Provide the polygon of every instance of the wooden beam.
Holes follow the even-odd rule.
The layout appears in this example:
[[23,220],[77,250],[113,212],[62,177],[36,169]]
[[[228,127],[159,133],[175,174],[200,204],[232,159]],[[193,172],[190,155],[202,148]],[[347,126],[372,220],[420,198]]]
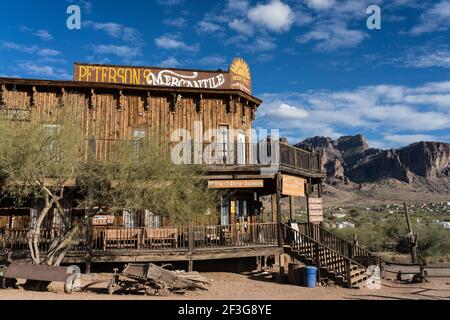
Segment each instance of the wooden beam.
[[0,107],[4,106],[6,102],[5,103],[5,98],[7,90],[6,85],[4,84],[1,85],[0,94]]
[[146,112],[150,110],[151,102],[151,95],[150,91],[148,91],[146,97],[144,98],[144,102],[143,107]]
[[294,205],[293,196],[289,196],[289,211],[290,221],[293,221],[293,217],[294,207],[293,209]]
[[95,100],[96,96],[95,91],[94,89],[91,89],[89,94],[88,97],[88,109],[90,109],[91,110],[95,108]]

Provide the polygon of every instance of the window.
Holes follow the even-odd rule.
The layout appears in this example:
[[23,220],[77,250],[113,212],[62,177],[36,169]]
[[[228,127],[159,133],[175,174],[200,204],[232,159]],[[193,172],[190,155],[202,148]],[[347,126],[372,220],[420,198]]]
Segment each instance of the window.
[[159,215],[154,214],[153,212],[149,210],[145,210],[145,227],[152,228],[156,229],[161,227],[161,216]]
[[238,163],[236,164],[242,165],[246,164],[246,139],[245,134],[241,133],[238,134],[237,147],[237,157]]
[[146,130],[144,129],[134,129],[133,133],[134,153],[134,157],[138,160],[142,147],[143,141],[146,138],[147,134]]
[[219,158],[219,162],[226,163],[229,158],[231,158],[229,154],[230,152],[229,144],[230,142],[229,133],[229,129],[228,125],[220,125],[219,128],[218,132],[219,136],[218,138],[219,148],[218,147],[220,157]]
[[47,145],[48,150],[49,154],[53,156],[54,157],[53,161],[59,161],[60,159],[60,147],[58,144],[57,137],[60,130],[60,125],[48,124],[44,124],[44,128],[46,132],[46,138],[48,142]]
[[123,211],[123,215],[124,227],[127,228],[131,228],[138,227],[138,214],[136,210],[125,210]]

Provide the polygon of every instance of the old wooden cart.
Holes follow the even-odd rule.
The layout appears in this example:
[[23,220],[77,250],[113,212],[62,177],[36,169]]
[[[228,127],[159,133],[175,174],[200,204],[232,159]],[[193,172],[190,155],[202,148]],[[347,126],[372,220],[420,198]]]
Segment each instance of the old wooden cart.
[[111,294],[118,292],[127,293],[134,293],[143,292],[149,295],[159,295],[167,293],[168,291],[177,292],[183,292],[192,289],[205,289],[204,285],[210,281],[196,273],[179,273],[171,271],[150,263],[148,264],[128,264],[121,273],[118,273],[118,269],[114,269],[114,274],[112,279],[108,285],[108,292]]

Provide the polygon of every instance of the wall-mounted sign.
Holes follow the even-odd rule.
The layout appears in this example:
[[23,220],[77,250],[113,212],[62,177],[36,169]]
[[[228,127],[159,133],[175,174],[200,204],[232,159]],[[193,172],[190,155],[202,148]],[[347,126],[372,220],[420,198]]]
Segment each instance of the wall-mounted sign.
[[232,62],[229,71],[202,71],[178,69],[170,69],[147,67],[118,66],[87,64],[74,64],[74,81],[132,85],[149,86],[183,87],[192,88],[217,89],[236,89],[251,94],[251,73],[248,65],[243,59],[237,58]]
[[301,196],[301,197],[305,196],[305,186],[306,180],[302,178],[292,176],[284,174],[282,176],[282,193],[283,195],[294,196]]
[[31,121],[31,110],[27,109],[11,109],[1,108],[0,111],[0,120],[21,121]]
[[322,198],[308,198],[308,214],[309,222],[317,224],[323,221],[323,202]]
[[209,180],[208,183],[208,188],[213,189],[239,188],[263,188],[264,186],[264,181],[262,180]]
[[92,225],[97,226],[102,226],[111,225],[114,223],[114,219],[115,217],[111,215],[97,215],[92,218]]

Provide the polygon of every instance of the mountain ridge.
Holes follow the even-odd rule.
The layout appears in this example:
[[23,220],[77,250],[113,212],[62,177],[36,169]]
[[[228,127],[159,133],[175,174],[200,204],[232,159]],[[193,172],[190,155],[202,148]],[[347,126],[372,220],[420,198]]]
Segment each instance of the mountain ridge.
[[366,138],[361,134],[353,136],[343,136],[337,139],[320,136],[308,138],[294,146],[314,151],[320,151],[322,155],[322,162],[327,173],[327,183],[333,185],[355,183],[359,184],[368,183],[375,183],[387,179],[393,179],[410,184],[417,177],[421,177],[427,180],[450,178],[450,143],[427,141],[421,141],[396,149],[384,149],[370,148]]

